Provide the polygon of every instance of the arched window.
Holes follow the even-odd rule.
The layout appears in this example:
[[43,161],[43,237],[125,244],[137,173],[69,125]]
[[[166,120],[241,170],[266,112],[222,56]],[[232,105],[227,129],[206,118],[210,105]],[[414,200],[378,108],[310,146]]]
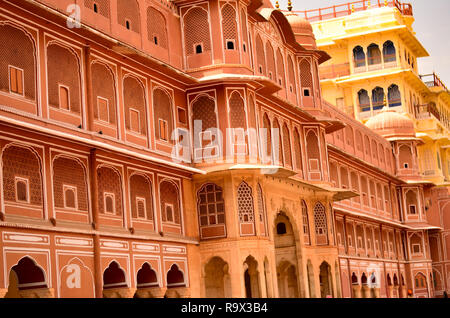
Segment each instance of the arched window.
[[364,50],[361,46],[358,46],[353,49],[353,55],[355,66],[355,68],[364,67],[366,66],[366,58]]
[[167,28],[166,24],[166,20],[162,13],[158,10],[151,6],[147,8],[147,35],[149,42],[162,48],[167,49],[168,47]]
[[167,283],[167,288],[171,288],[184,287],[186,286],[184,275],[183,273],[176,264],[173,264],[167,274],[167,279],[166,277]]
[[128,76],[123,80],[123,86],[125,114],[125,119],[126,129],[134,133],[142,135],[146,135],[147,130],[146,121],[146,114],[145,97],[144,88],[141,82],[134,77]]
[[261,235],[266,236],[268,235],[267,228],[267,220],[266,209],[263,192],[261,185],[258,182],[257,193],[258,205],[259,215],[260,227]]
[[314,208],[314,222],[315,226],[316,242],[317,245],[327,245],[328,243],[327,221],[326,210],[324,205],[319,202],[317,202]]
[[212,183],[208,183],[201,187],[197,194],[197,206],[199,217],[200,232],[202,238],[212,238],[225,237],[226,235],[225,220],[225,208],[222,188]]
[[[208,12],[200,7],[194,7],[187,12],[183,17],[185,46],[185,51],[187,56],[204,53],[211,51],[211,45],[210,28],[208,16]],[[200,50],[196,49],[200,46]]]
[[247,127],[246,118],[246,114],[245,109],[244,100],[240,94],[236,91],[234,92],[233,92],[229,100],[230,116],[230,127],[233,128],[243,128],[245,131]]
[[257,66],[257,73],[261,75],[265,75],[266,73],[266,63],[265,58],[264,45],[262,40],[259,34],[258,34],[256,38],[256,46]]
[[118,23],[123,26],[132,31],[140,34],[140,17],[139,13],[140,11],[138,2],[135,0],[117,0],[117,15]]
[[369,67],[371,65],[381,64],[381,53],[379,48],[378,45],[374,44],[370,44],[367,50],[368,59],[368,63]]
[[298,131],[296,127],[294,130],[294,152],[296,168],[297,171],[303,171],[302,156],[301,145],[300,136]]
[[394,45],[392,41],[386,41],[383,45],[383,55],[384,63],[395,62],[396,60],[396,50]]
[[362,134],[358,129],[356,132],[356,150],[362,152],[363,152],[363,139]]
[[313,79],[310,62],[306,59],[302,59],[300,63],[300,78],[302,91],[302,95],[305,97],[309,97],[313,96]]
[[376,88],[372,90],[372,104],[373,110],[378,110],[383,108],[384,104],[384,97],[385,99],[384,89],[380,87],[376,87]]
[[398,86],[394,84],[388,88],[388,99],[389,107],[394,107],[401,106],[401,94]]
[[349,178],[348,171],[346,167],[342,167],[340,168],[341,182],[341,187],[345,189],[349,189],[350,188],[349,183]]
[[158,280],[156,272],[152,268],[150,264],[146,262],[145,262],[140,269],[137,274],[137,286],[136,286],[138,289],[142,288],[157,287],[158,285]]
[[290,131],[286,123],[283,126],[283,141],[284,157],[284,161],[285,165],[292,166],[291,146],[290,141]]
[[[48,97],[50,106],[75,113],[80,115],[81,109],[81,81],[79,65],[80,65],[77,55],[72,51],[62,46],[52,43],[47,48],[47,66],[48,88]],[[64,69],[64,73],[60,71]]]
[[282,165],[283,163],[283,151],[282,136],[282,132],[278,121],[275,117],[273,120],[273,128],[274,130],[278,130],[278,140],[275,140],[274,143],[274,151],[277,151],[278,149],[278,161],[275,162],[275,164],[279,164]]
[[288,56],[288,67],[289,85],[289,92],[293,94],[296,94],[296,86],[295,75],[294,64],[292,60],[291,56]]
[[27,203],[42,206],[43,202],[42,189],[41,163],[39,158],[34,152],[27,148],[13,145],[6,148],[3,152],[1,159],[2,159],[3,175],[3,197],[5,201]]
[[370,99],[367,91],[363,89],[358,92],[358,100],[361,113],[362,112],[370,111]]
[[154,125],[156,138],[162,141],[170,142],[173,129],[173,114],[172,101],[169,95],[163,89],[157,88],[153,90],[153,91]]
[[[306,140],[307,146],[306,144],[307,149],[308,159],[308,166],[310,174],[310,178],[311,176],[312,178],[311,173],[316,173],[314,174],[320,173],[320,151],[318,137],[315,131],[313,130],[309,130],[307,134]],[[315,179],[321,179],[320,178],[320,176],[317,178],[317,175],[313,175]]]
[[254,205],[253,201],[252,188],[244,181],[242,181],[237,190],[237,198],[238,212],[240,227],[241,236],[247,236],[255,234],[254,223]]
[[272,143],[271,126],[271,122],[266,112],[263,117],[263,127],[266,131],[267,137],[267,149],[266,149],[268,157],[269,156],[271,156],[272,152]]
[[97,169],[97,173],[98,199],[98,204],[100,213],[110,214],[119,216],[122,215],[122,187],[121,176],[117,170],[109,167],[104,166]]
[[418,197],[416,192],[412,190],[409,190],[406,194],[406,205],[407,213],[410,215],[414,215],[418,214],[418,210],[417,197]]
[[46,276],[44,271],[35,261],[35,260],[27,256],[25,256],[14,266],[11,269],[17,277],[17,286],[19,290],[36,289],[47,288]]
[[360,180],[361,182],[361,189],[362,201],[365,206],[369,206],[369,195],[367,179],[365,176],[361,176]]
[[277,82],[282,88],[286,87],[285,82],[285,73],[283,56],[279,47],[277,50],[277,74],[278,78]]
[[399,163],[400,169],[411,169],[413,168],[412,155],[412,151],[410,146],[408,145],[401,145],[399,148]]
[[302,215],[303,229],[304,243],[310,245],[310,237],[309,222],[308,211],[306,203],[303,199],[302,202]]
[[124,271],[116,261],[114,261],[109,264],[108,268],[104,271],[103,276],[103,289],[121,288],[126,287],[127,287],[126,276]]
[[275,55],[273,47],[270,42],[271,41],[267,41],[266,44],[266,48],[267,68],[267,72],[268,72],[267,76],[272,80],[276,82],[276,72]]
[[337,166],[335,162],[331,162],[329,163],[330,175],[330,179],[334,187],[339,187],[339,181],[338,170]]
[[[199,139],[201,144],[195,145],[194,154],[196,158],[199,155],[196,153],[205,148],[211,142],[208,138],[206,130],[217,128],[217,121],[215,109],[215,100],[211,97],[206,95],[202,95],[195,100],[192,105],[192,122],[193,132],[197,134],[195,123],[197,121],[201,123],[201,131],[198,131],[199,135],[194,137]],[[217,149],[210,151],[213,156],[218,154]]]
[[277,231],[278,236],[279,235],[282,235],[287,233],[286,224],[282,222],[278,223],[276,227]]
[[354,148],[354,139],[353,130],[348,124],[345,129],[345,135],[346,145],[351,148]]
[[88,196],[87,189],[88,189],[85,169],[77,160],[64,157],[58,157],[53,162],[53,180],[54,202],[56,208],[65,208],[76,209],[80,211],[88,211]]
[[163,222],[171,223],[177,225],[181,225],[181,210],[180,195],[178,187],[172,182],[167,180],[165,180],[160,183],[160,205],[162,217]]
[[422,273],[418,273],[415,277],[415,287],[418,289],[427,288],[426,277]]
[[238,43],[236,10],[228,3],[222,7],[222,22],[223,38],[225,50],[234,50],[239,47]]
[[94,116],[96,120],[106,123],[116,125],[116,95],[114,75],[111,69],[105,65],[100,63],[93,63],[91,67],[92,94],[94,98]]
[[153,220],[153,197],[152,184],[148,177],[139,174],[135,174],[130,177],[130,187],[131,207],[132,217],[135,218],[150,220]]
[[25,32],[20,29],[8,24],[0,25],[0,54],[2,61],[0,65],[0,90],[7,93],[14,93],[24,97],[35,102],[36,92],[36,60],[35,56],[36,52],[33,41]]
[[243,42],[243,52],[246,53],[247,53],[248,34],[247,21],[246,8],[242,8],[241,11],[241,25],[243,37],[242,36]]

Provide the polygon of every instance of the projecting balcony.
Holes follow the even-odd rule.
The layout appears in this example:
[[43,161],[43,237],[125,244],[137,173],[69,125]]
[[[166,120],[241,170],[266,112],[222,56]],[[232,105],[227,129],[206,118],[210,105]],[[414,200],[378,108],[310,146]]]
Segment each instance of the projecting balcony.
[[448,93],[448,89],[439,77],[435,73],[431,73],[433,74],[420,75],[421,80],[429,87],[431,88],[434,87],[440,87],[447,91]]
[[409,16],[413,16],[413,12],[412,5],[408,3],[403,3],[397,0],[390,0],[386,1],[382,0],[361,0],[359,1],[349,2],[345,4],[338,5],[322,8],[304,11],[295,11],[295,13],[311,22],[321,21],[336,18],[350,15],[355,12],[363,11],[375,8],[387,7],[394,7],[398,9],[402,15]]
[[441,123],[441,124],[449,130],[450,130],[450,119],[446,114],[441,112],[434,103],[430,103],[428,104],[420,105],[416,105],[415,108],[415,115],[416,119],[421,120],[427,120],[434,119]]
[[334,64],[327,66],[323,66],[319,67],[319,71],[320,77],[321,80],[338,78],[350,75],[350,63],[343,63],[341,64]]

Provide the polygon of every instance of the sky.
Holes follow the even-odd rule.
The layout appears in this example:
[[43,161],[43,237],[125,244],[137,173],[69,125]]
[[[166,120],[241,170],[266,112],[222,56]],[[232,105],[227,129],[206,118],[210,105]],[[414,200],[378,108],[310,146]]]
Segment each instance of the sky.
[[[450,85],[450,0],[408,0],[403,2],[412,3],[415,20],[413,27],[417,37],[428,52],[431,57],[418,58],[419,74],[431,74],[434,70],[448,88]],[[292,0],[294,10],[305,10],[321,8],[351,2],[356,0]],[[287,0],[279,1],[281,9],[287,9]],[[270,1],[275,4],[274,0]]]

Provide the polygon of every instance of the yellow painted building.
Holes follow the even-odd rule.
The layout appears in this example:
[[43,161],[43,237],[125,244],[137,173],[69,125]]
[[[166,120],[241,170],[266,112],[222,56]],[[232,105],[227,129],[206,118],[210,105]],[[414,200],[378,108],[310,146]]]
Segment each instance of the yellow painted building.
[[413,28],[414,19],[412,6],[395,1],[386,1],[380,5],[376,2],[371,6],[369,1],[361,1],[362,6],[349,5],[321,10],[320,15],[310,11],[306,13],[312,24],[318,47],[328,53],[332,58],[320,67],[322,92],[324,99],[363,122],[380,112],[383,107],[383,102],[386,97],[390,108],[407,115],[415,122],[416,136],[425,143],[418,148],[421,172],[425,180],[441,186],[450,184],[450,143],[449,136],[450,93],[436,74],[424,75],[419,74],[417,59],[430,55],[417,38]]

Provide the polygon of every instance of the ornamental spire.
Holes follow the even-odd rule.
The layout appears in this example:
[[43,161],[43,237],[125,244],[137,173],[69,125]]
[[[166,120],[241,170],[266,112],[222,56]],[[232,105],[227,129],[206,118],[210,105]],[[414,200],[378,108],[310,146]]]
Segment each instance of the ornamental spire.
[[292,1],[289,0],[288,3],[288,7],[287,7],[289,11],[292,11],[293,7],[292,5]]
[[277,7],[275,8],[279,10],[280,6],[279,5],[279,1],[276,1],[275,7]]

